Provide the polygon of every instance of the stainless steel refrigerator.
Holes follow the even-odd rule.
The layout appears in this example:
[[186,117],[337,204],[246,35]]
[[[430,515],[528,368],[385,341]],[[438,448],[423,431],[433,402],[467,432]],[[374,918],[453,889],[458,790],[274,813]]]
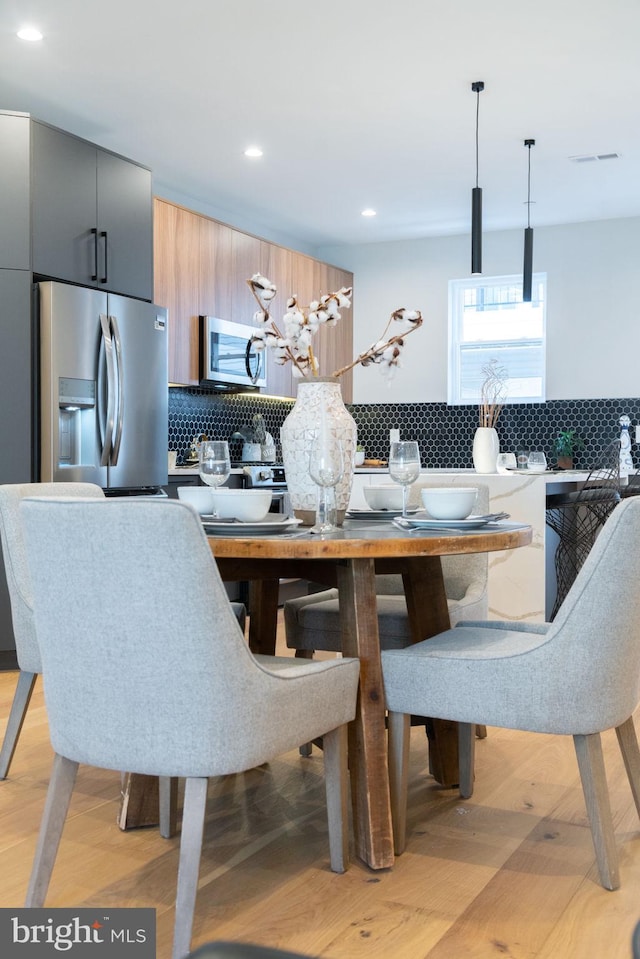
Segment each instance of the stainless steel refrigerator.
[[154,493],[167,484],[168,390],[167,311],[163,308],[141,301],[100,291],[53,282],[37,283],[39,310],[39,471],[41,481],[92,482],[102,486],[108,494]]

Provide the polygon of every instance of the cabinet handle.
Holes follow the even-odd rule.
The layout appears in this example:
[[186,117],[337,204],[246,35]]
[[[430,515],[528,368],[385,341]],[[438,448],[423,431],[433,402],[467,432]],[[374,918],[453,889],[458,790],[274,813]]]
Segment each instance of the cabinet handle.
[[92,228],[90,231],[94,238],[94,271],[91,277],[92,281],[96,281],[98,277],[98,233],[97,228]]
[[104,240],[104,276],[102,277],[100,282],[107,283],[108,279],[108,236],[107,231],[101,231],[100,235]]

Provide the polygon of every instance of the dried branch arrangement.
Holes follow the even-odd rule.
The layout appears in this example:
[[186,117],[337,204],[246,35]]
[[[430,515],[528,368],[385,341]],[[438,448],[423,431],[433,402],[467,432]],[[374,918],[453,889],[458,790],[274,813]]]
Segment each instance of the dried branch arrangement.
[[484,379],[481,386],[479,413],[479,426],[494,428],[506,401],[508,381],[508,372],[506,368],[498,365],[498,361],[494,358],[482,368]]
[[[264,276],[256,274],[246,281],[260,307],[253,317],[259,327],[252,340],[256,349],[268,348],[274,351],[276,362],[282,364],[291,361],[295,377],[319,376],[319,370],[311,339],[322,324],[335,325],[341,317],[340,309],[350,307],[352,288],[345,288],[322,296],[307,307],[302,307],[294,295],[287,300],[287,311],[282,319],[283,331],[278,327],[270,312],[271,302],[276,293],[276,287]],[[381,338],[347,365],[330,374],[336,378],[358,365],[377,364],[384,375],[391,379],[400,364],[400,357],[406,336],[420,327],[423,321],[420,311],[401,308],[392,313]]]

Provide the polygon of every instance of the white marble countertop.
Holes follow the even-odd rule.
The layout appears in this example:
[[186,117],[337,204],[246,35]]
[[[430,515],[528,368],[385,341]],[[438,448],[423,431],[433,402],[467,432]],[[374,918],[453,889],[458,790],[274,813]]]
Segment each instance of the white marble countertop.
[[[588,476],[588,471],[574,470],[547,470],[539,473],[527,469],[521,470],[512,470],[502,473],[480,474],[475,469],[433,468],[421,468],[421,475],[437,475],[473,477],[480,481],[489,476],[493,479],[515,480],[544,478],[548,482],[574,482],[582,480]],[[383,477],[388,475],[388,467],[360,467],[355,470],[355,475],[373,475]]]
[[[191,466],[189,467],[177,467],[168,470],[169,477],[198,476],[199,473],[198,466]],[[244,471],[241,467],[235,467],[231,469],[231,473],[239,475]]]

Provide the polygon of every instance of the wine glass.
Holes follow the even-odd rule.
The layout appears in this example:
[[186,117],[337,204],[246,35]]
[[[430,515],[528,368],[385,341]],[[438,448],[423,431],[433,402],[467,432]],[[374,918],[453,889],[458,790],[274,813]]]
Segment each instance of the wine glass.
[[[229,478],[231,471],[229,448],[227,441],[204,441],[200,444],[199,457],[199,475],[203,482],[208,486],[216,488],[222,485]],[[219,517],[214,505],[212,509],[214,518]]]
[[344,455],[341,441],[335,437],[325,436],[319,436],[314,438],[309,460],[309,474],[318,487],[316,518],[316,523],[309,531],[313,533],[327,533],[336,531],[335,485],[342,479],[344,471]]
[[407,510],[409,486],[418,478],[420,471],[420,455],[417,441],[411,441],[391,442],[389,462],[389,474],[391,479],[403,487],[403,499],[402,516],[407,517]]

